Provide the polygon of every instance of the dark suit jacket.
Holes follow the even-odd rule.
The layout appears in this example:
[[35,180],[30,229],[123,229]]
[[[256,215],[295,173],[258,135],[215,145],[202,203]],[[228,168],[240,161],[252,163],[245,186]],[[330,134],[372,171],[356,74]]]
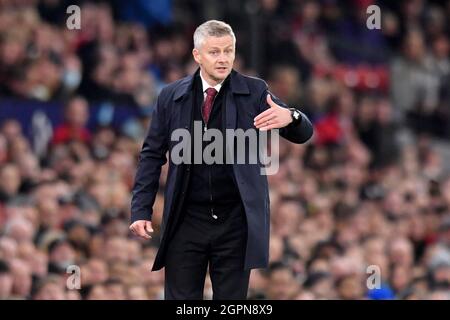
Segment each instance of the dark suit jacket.
[[[190,129],[192,120],[191,113],[193,94],[193,74],[166,86],[160,93],[148,133],[141,152],[132,194],[131,209],[131,223],[137,220],[151,220],[152,214],[152,208],[159,186],[161,167],[167,162],[166,152],[171,150],[179,141],[170,141],[171,134],[176,128]],[[269,207],[270,203],[267,176],[260,173],[261,164],[235,164],[233,166],[234,175],[245,210],[248,228],[248,233],[245,264],[245,268],[264,268],[268,266],[270,216]],[[225,95],[225,121],[227,130],[240,128],[246,130],[254,127],[254,117],[270,107],[266,101],[266,97],[269,92],[267,84],[263,80],[243,75],[233,70],[230,76],[230,88]],[[170,223],[174,212],[178,204],[176,197],[182,184],[179,172],[181,165],[176,165],[170,160],[164,199],[161,244],[152,270],[158,270],[164,266],[164,256],[169,236],[165,230]],[[279,130],[280,135],[290,141],[299,144],[304,143],[310,139],[313,133],[313,126],[307,117],[303,113],[301,122],[295,126],[289,125]],[[274,102],[282,106],[287,107],[284,103],[271,94]]]

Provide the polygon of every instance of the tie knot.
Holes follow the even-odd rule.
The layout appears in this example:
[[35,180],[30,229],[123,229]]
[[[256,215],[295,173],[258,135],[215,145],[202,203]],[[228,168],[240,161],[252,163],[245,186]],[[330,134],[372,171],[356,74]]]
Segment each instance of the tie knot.
[[211,88],[206,89],[206,92],[207,96],[213,97],[217,94],[217,90],[215,88],[209,87]]

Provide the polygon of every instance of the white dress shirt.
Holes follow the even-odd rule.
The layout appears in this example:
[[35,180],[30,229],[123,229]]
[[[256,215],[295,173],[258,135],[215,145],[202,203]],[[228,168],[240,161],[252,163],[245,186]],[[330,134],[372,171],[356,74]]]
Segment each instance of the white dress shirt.
[[200,76],[202,81],[202,85],[204,98],[205,100],[207,93],[206,95],[206,90],[211,87],[215,89],[216,89],[217,93],[219,92],[222,86],[223,82],[223,81],[215,86],[213,87],[207,83],[207,82],[203,77],[201,72],[200,71]]

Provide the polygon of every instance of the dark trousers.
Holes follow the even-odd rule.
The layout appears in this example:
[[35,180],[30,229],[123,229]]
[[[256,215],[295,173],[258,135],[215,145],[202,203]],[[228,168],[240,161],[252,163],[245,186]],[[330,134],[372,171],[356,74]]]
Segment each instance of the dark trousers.
[[185,209],[185,215],[169,244],[166,257],[165,276],[165,300],[196,300],[203,299],[203,293],[206,274],[208,266],[212,284],[214,300],[246,299],[249,282],[250,270],[244,270],[244,266],[247,231],[246,220],[243,205],[240,203],[218,215],[218,219],[214,219],[206,210]]

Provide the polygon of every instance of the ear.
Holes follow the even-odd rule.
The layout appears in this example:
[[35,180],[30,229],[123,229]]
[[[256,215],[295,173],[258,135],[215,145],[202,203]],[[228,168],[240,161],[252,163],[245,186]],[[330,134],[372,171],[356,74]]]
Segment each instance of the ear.
[[199,64],[201,64],[201,59],[200,54],[198,49],[194,48],[192,51],[193,57],[195,61]]

